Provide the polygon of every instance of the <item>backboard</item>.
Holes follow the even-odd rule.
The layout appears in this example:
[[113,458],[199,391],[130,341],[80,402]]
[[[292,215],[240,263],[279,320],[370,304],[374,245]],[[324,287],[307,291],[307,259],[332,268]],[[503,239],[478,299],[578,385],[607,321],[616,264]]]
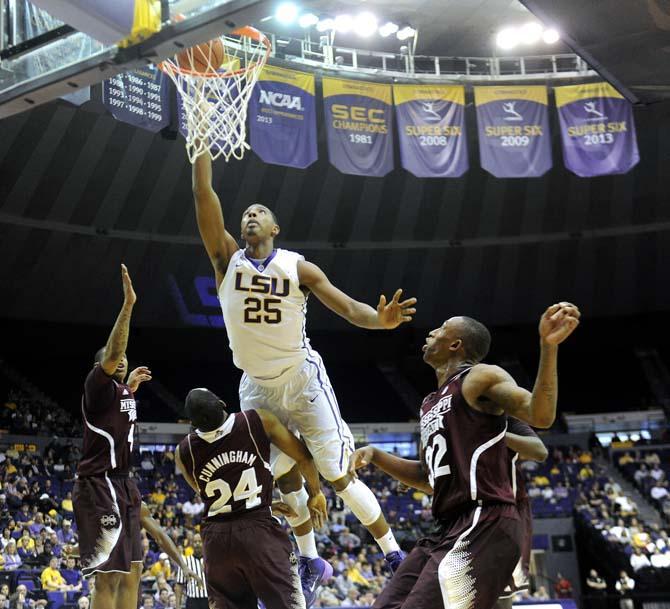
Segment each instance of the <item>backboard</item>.
[[[55,19],[26,0],[0,0],[0,118],[10,116],[111,77],[116,74],[163,60],[177,51],[206,41],[244,25],[263,22],[271,13],[270,0],[163,0],[163,25],[161,31],[141,43],[125,48],[105,45]],[[186,18],[178,22],[173,18],[179,14]]]

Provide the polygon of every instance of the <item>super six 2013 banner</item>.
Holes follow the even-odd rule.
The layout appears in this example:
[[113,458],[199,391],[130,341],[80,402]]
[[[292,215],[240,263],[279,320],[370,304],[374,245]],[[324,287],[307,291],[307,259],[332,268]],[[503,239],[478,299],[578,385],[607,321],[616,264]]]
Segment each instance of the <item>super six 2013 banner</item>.
[[330,162],[343,173],[357,175],[381,177],[393,170],[392,109],[391,89],[389,85],[330,78],[323,78],[323,87],[324,107],[327,126],[327,139]]
[[548,101],[546,87],[542,86],[474,87],[478,127],[481,166],[497,178],[522,178],[543,176],[552,166],[551,143],[548,122]]
[[318,159],[315,102],[315,79],[313,74],[271,66],[265,66],[252,94],[249,107],[250,141],[252,150],[265,162],[299,168],[306,168]]
[[577,175],[583,177],[591,177],[601,175],[626,173],[640,161],[631,104],[608,83],[600,82],[580,85],[560,87],[555,88],[556,105],[558,110],[565,167]]
[[465,129],[465,92],[463,86],[429,85],[393,85],[393,93],[397,119],[402,167],[417,177],[461,177],[468,169],[468,156]]

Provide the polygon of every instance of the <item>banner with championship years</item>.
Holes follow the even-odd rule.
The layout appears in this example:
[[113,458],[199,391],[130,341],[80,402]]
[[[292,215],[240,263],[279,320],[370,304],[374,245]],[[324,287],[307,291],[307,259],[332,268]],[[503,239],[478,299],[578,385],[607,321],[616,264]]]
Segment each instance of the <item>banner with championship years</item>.
[[313,74],[266,65],[263,69],[252,93],[249,106],[250,134],[251,149],[264,161],[268,163],[300,168],[306,168],[318,159],[315,96],[315,78]]
[[392,94],[390,85],[331,78],[322,78],[325,116],[327,125],[327,139],[330,162],[340,171],[346,174],[381,177],[393,170],[392,110]]
[[517,178],[538,177],[544,175],[552,166],[551,141],[548,123],[548,100],[546,86],[488,86],[474,88],[479,140],[481,167],[496,177],[503,178]]
[[580,177],[592,177],[602,175],[626,173],[638,163],[640,159],[631,104],[616,89],[606,82],[600,82],[573,86],[555,87],[555,94],[560,126],[564,161],[566,167]]
[[439,177],[461,177],[468,169],[468,153],[465,129],[465,92],[463,86],[423,85],[393,85],[393,92],[397,123],[402,167],[419,178]]
[[155,133],[170,124],[170,91],[167,78],[160,70],[152,65],[129,72],[119,74],[103,82],[103,104],[116,119],[147,130]]

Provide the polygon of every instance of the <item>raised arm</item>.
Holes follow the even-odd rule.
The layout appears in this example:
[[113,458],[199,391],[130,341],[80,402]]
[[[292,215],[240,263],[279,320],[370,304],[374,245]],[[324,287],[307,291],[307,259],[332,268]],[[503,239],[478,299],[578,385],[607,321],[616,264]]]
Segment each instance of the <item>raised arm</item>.
[[274,445],[296,462],[305,481],[309,497],[308,504],[315,527],[319,530],[327,518],[326,501],[320,486],[319,475],[311,455],[304,444],[284,426],[274,414],[266,410],[258,409],[256,411],[261,419],[265,431],[270,441]]
[[100,363],[101,367],[108,376],[112,376],[116,371],[118,366],[125,354],[128,341],[130,321],[134,305],[136,301],[136,295],[133,288],[131,279],[126,266],[122,263],[121,270],[124,298],[123,305],[107,341],[102,359]]
[[235,240],[225,227],[220,201],[212,186],[212,163],[209,153],[204,153],[195,160],[192,169],[192,188],[195,202],[196,218],[201,237],[215,272],[217,289],[222,281],[226,271],[230,258],[239,247]]
[[412,321],[412,315],[417,311],[413,307],[417,302],[416,298],[400,301],[402,290],[397,290],[388,305],[384,295],[381,296],[376,310],[367,304],[356,301],[333,285],[322,270],[315,264],[301,260],[298,264],[298,272],[300,284],[306,287],[328,308],[345,319],[353,325],[368,329],[393,329],[405,322]]
[[433,489],[430,485],[428,475],[421,461],[404,459],[371,446],[356,449],[350,459],[349,466],[349,473],[356,476],[356,470],[371,464],[375,466],[405,485],[420,490],[429,495],[433,495]]
[[539,428],[549,428],[555,420],[558,390],[557,365],[558,345],[572,333],[579,323],[580,312],[576,306],[563,302],[549,307],[542,316],[539,327],[540,339],[540,361],[532,393],[521,388],[507,372],[497,366],[481,364],[476,365],[466,379],[463,386],[463,393],[469,404],[476,404],[484,409],[504,410],[508,414]]

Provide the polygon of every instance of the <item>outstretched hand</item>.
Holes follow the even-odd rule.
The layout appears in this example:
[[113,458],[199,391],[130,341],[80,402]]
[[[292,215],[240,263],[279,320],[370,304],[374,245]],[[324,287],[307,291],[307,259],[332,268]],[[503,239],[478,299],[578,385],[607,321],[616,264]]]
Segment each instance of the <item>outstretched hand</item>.
[[279,514],[285,517],[296,517],[297,513],[295,511],[291,506],[284,502],[279,500],[273,500],[271,507],[273,514]]
[[122,283],[123,285],[124,299],[126,304],[134,305],[137,299],[128,270],[125,264],[121,264]]
[[358,477],[357,470],[367,466],[371,463],[374,456],[374,447],[366,446],[355,450],[351,456],[349,462],[348,470],[349,474],[355,477]]
[[146,366],[141,366],[131,371],[128,377],[127,384],[130,388],[133,393],[135,393],[139,387],[141,383],[152,380],[151,372]]
[[542,340],[548,345],[557,346],[565,340],[578,326],[581,314],[577,306],[568,302],[560,302],[549,307],[544,313],[541,318],[539,326],[539,333]]
[[327,508],[326,499],[322,492],[319,493],[309,498],[307,502],[311,517],[314,529],[319,530],[327,520]]
[[400,298],[402,294],[402,289],[398,289],[395,293],[391,301],[387,304],[385,295],[381,294],[377,308],[377,315],[380,325],[385,329],[394,329],[403,323],[412,321],[412,316],[416,313],[416,309],[412,306],[417,302],[417,298],[411,298],[400,302]]

